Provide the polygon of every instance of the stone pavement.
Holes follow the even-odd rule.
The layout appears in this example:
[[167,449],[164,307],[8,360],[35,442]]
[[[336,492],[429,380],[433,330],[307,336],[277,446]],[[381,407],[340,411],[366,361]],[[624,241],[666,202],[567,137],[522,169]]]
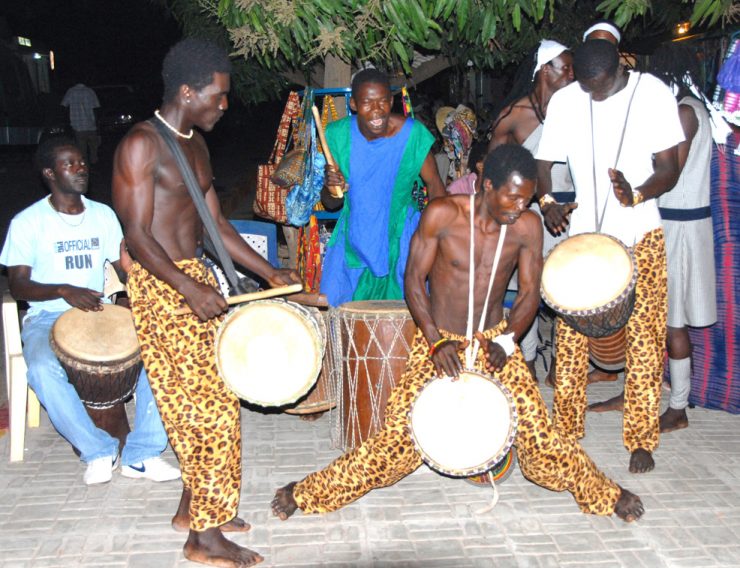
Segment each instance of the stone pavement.
[[[640,476],[627,473],[628,453],[622,448],[619,413],[589,415],[584,445],[606,473],[642,497],[648,511],[640,522],[628,524],[616,519],[581,514],[569,493],[553,493],[527,482],[518,470],[500,486],[501,500],[492,512],[476,514],[491,501],[492,490],[441,476],[424,467],[395,486],[373,492],[343,510],[322,516],[296,516],[284,523],[270,516],[269,503],[276,488],[330,462],[339,452],[331,448],[331,417],[327,415],[312,423],[284,414],[263,414],[244,409],[242,416],[246,451],[241,513],[253,526],[252,531],[232,538],[264,555],[265,566],[426,567],[496,566],[501,567],[689,567],[740,566],[740,416],[702,409],[690,411],[691,428],[665,435],[656,454],[657,470]],[[42,414],[42,427],[28,432],[25,462],[8,463],[8,436],[0,438],[0,566],[121,566],[145,568],[191,565],[180,553],[185,535],[174,533],[168,524],[181,492],[181,482],[158,484],[144,480],[130,480],[116,473],[111,484],[87,487],[82,483],[83,466]],[[590,396],[597,401],[620,389],[615,383],[590,386]],[[542,386],[549,402],[552,389]],[[175,460],[170,449],[165,458]]]

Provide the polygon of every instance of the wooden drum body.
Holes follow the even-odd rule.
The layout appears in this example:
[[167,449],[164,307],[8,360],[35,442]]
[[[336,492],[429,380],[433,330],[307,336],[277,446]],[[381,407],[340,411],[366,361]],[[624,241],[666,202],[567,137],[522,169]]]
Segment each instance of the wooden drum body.
[[[327,348],[324,352],[321,369],[315,384],[304,398],[298,400],[296,405],[285,409],[286,413],[298,415],[306,415],[320,413],[330,410],[336,406],[333,354],[331,349]],[[320,310],[315,307],[306,307],[316,319],[325,344],[330,344],[331,328],[329,310]]]
[[541,294],[544,301],[569,325],[586,336],[598,338],[613,335],[626,325],[634,306],[637,271],[632,252],[615,238],[608,235],[595,233],[584,233],[569,238],[555,246],[546,258],[542,275]]
[[625,367],[626,349],[626,327],[622,327],[619,331],[612,335],[599,338],[592,337],[588,338],[589,356],[593,364],[604,371],[613,372],[619,371]]
[[121,448],[130,430],[123,403],[133,395],[142,366],[138,341],[130,311],[120,306],[104,303],[102,311],[85,311],[73,308],[61,315],[54,324],[50,334],[50,345],[66,372],[70,383],[74,386],[87,410],[96,425],[119,439]]
[[231,311],[223,321],[216,336],[216,360],[221,377],[238,397],[250,403],[265,407],[278,407],[294,403],[308,392],[314,384],[321,369],[325,344],[317,318],[306,307],[282,300],[275,299],[250,302]]
[[469,477],[487,472],[505,459],[514,442],[518,419],[516,409],[511,394],[498,380],[474,370],[464,370],[456,380],[449,377],[436,378],[428,382],[419,393],[410,411],[410,431],[416,447],[424,461],[435,470],[446,475],[457,477]]
[[331,346],[336,373],[337,408],[335,414],[334,445],[346,451],[357,447],[383,427],[387,401],[390,393],[400,379],[406,367],[416,327],[404,301],[360,301],[346,303],[330,313],[333,338]]

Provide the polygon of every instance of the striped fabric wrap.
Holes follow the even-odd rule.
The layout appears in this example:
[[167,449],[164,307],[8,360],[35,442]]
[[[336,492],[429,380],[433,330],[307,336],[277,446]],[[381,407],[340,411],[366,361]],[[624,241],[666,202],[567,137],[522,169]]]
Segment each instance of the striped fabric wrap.
[[706,328],[697,329],[689,328],[693,349],[693,366],[690,402],[703,407],[723,410],[733,413],[740,413],[740,313],[736,310],[740,300],[740,159],[734,152],[740,142],[740,134],[734,133],[729,136],[723,152],[718,152],[716,145],[713,151],[711,177],[711,206],[713,222],[717,289],[717,323]]

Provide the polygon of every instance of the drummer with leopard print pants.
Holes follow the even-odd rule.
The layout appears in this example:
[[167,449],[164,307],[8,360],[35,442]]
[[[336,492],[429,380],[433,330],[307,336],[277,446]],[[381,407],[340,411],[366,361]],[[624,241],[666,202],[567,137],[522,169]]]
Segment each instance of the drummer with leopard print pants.
[[[325,469],[278,490],[272,504],[273,513],[285,521],[298,507],[307,513],[322,513],[342,508],[373,489],[392,485],[417,469],[423,463],[411,439],[408,414],[418,393],[434,375],[457,376],[463,368],[460,356],[467,319],[468,295],[460,292],[468,289],[471,208],[475,218],[475,267],[476,275],[474,322],[480,321],[487,284],[492,270],[492,257],[504,225],[509,225],[486,317],[487,330],[480,337],[482,346],[476,356],[476,369],[496,372],[500,381],[510,390],[520,418],[515,443],[522,472],[531,481],[554,491],[570,490],[583,512],[605,515],[615,513],[628,522],[641,517],[644,508],[638,497],[623,489],[600,472],[577,441],[554,430],[536,384],[515,342],[528,327],[538,308],[540,275],[542,264],[542,226],[538,217],[525,209],[534,194],[536,167],[530,152],[518,145],[501,145],[486,159],[482,192],[475,196],[457,195],[434,200],[426,209],[412,241],[405,279],[406,300],[419,329],[414,340],[406,372],[389,397],[383,429],[359,447],[337,459]],[[503,320],[502,302],[510,276],[518,263],[520,287],[508,321]],[[427,278],[431,295],[427,294]]]
[[[629,469],[636,474],[654,469],[653,453],[659,442],[659,417],[664,345],[666,337],[667,285],[665,248],[660,217],[655,199],[674,185],[679,175],[677,145],[684,139],[675,99],[669,88],[652,75],[625,71],[619,65],[619,56],[615,46],[604,40],[588,40],[576,50],[573,61],[577,82],[557,92],[550,101],[547,120],[537,154],[539,177],[538,194],[547,227],[556,234],[565,230],[573,203],[562,207],[550,197],[550,168],[554,162],[569,162],[574,182],[577,208],[571,212],[569,235],[598,231],[615,237],[633,250],[638,272],[635,307],[626,327],[627,339],[623,443],[631,455]],[[587,338],[558,318],[556,337],[557,360],[553,420],[558,430],[579,438],[584,436],[588,358]]]

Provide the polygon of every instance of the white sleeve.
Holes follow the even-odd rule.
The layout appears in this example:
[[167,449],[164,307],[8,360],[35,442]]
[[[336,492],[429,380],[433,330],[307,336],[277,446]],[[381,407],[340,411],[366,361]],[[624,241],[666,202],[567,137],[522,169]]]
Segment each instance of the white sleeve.
[[648,92],[646,96],[641,97],[643,118],[648,123],[653,123],[652,128],[648,129],[650,133],[649,147],[652,152],[656,153],[672,147],[685,140],[684,134],[680,121],[677,102],[671,90],[660,80],[649,74],[644,74],[643,79]]
[[30,221],[24,217],[16,217],[11,222],[2,251],[0,254],[0,264],[4,265],[8,267],[15,266],[28,266],[33,267],[36,262],[36,249],[33,236],[37,234]]
[[567,138],[569,113],[563,97],[557,97],[562,93],[556,92],[551,99],[548,105],[547,115],[544,125],[542,134],[535,157],[537,159],[552,162],[565,162],[567,159],[567,146],[562,142]]
[[119,260],[120,256],[120,243],[123,237],[123,236],[120,224],[115,214],[110,208],[106,207],[105,210],[105,223],[104,232],[106,236],[105,248],[104,252],[106,258],[112,262]]

